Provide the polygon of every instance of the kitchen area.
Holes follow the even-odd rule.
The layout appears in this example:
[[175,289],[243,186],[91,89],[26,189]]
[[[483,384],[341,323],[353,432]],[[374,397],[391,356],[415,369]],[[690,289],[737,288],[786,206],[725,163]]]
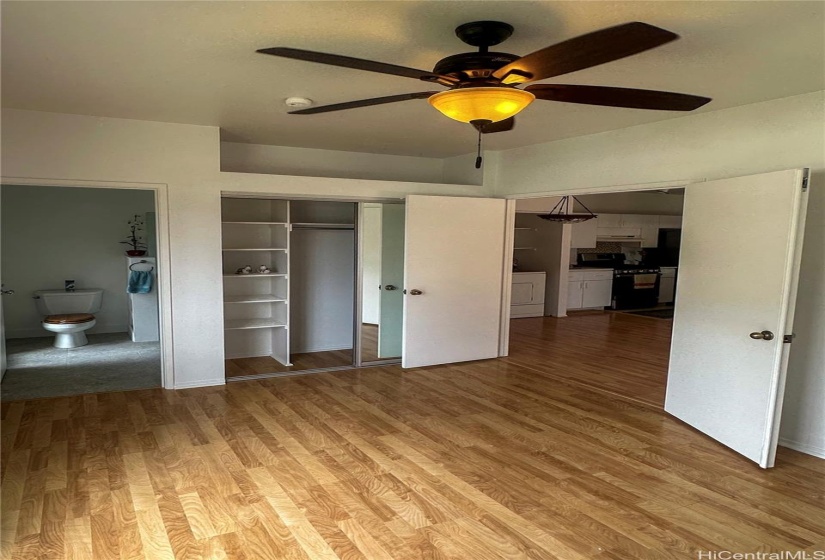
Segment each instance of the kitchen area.
[[514,237],[514,263],[510,318],[549,316],[562,317],[588,310],[620,311],[660,318],[671,318],[677,279],[683,196],[679,189],[663,191],[527,199],[518,201]]
[[514,230],[514,255],[511,296],[510,360],[571,385],[580,386],[661,409],[664,402],[672,331],[675,290],[679,275],[679,253],[684,196],[682,189],[604,194],[517,200]]

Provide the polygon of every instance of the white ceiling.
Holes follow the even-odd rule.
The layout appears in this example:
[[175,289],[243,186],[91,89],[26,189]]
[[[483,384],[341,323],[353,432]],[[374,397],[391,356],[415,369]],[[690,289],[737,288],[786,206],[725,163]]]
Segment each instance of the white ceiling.
[[[825,2],[699,1],[605,2],[505,1],[460,2],[443,0],[379,2],[72,2],[2,1],[2,101],[3,107],[218,126],[228,141],[434,157],[446,157],[474,151],[476,138],[472,128],[441,116],[423,100],[310,116],[286,115],[285,97],[302,95],[322,104],[432,89],[420,81],[255,54],[256,48],[287,46],[366,58],[429,70],[443,56],[471,50],[454,36],[453,29],[464,22],[487,19],[502,20],[515,26],[514,36],[496,49],[522,55],[574,36],[628,21],[643,21],[681,34],[680,40],[633,57],[547,81],[660,89],[710,96],[715,100],[699,111],[709,111],[825,89]],[[514,131],[485,137],[488,149],[505,149],[683,116],[679,113],[597,107],[538,101],[523,112]]]

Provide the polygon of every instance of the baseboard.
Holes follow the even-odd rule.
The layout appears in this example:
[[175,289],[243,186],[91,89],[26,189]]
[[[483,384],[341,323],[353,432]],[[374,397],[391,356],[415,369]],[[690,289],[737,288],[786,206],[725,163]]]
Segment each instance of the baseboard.
[[226,380],[223,378],[219,378],[221,379],[196,381],[184,383],[175,383],[175,390],[196,388],[205,387],[224,385]]
[[779,438],[778,445],[785,447],[807,454],[823,459],[825,459],[825,448],[813,445],[801,443],[783,438]]

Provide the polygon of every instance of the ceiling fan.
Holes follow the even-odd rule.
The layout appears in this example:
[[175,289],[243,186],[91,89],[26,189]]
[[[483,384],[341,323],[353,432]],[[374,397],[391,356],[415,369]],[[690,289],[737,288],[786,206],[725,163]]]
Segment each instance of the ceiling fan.
[[340,103],[293,111],[289,114],[315,114],[417,99],[427,99],[431,105],[450,118],[471,124],[481,133],[493,133],[511,130],[514,125],[514,116],[536,99],[603,106],[674,111],[691,111],[708,103],[711,98],[671,92],[600,86],[559,84],[536,84],[520,89],[518,85],[554,77],[610,62],[660,46],[679,38],[675,33],[641,22],[631,22],[585,34],[542,49],[522,57],[506,53],[489,51],[489,47],[499,44],[512,35],[514,27],[506,23],[494,21],[480,21],[463,24],[454,31],[463,42],[478,48],[478,52],[463,53],[449,56],[437,62],[432,72],[363,59],[284,47],[264,48],[256,52],[270,55],[411,78],[447,87],[445,91],[416,92]]

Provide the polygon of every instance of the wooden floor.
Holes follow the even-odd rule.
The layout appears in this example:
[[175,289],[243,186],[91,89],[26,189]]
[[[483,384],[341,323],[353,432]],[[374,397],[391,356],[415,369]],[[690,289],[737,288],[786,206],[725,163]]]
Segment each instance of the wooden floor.
[[272,373],[281,373],[346,366],[351,366],[353,362],[353,350],[338,350],[332,351],[291,354],[292,366],[285,366],[273,358],[267,357],[240,358],[225,360],[225,377],[227,378]]
[[[148,390],[7,403],[2,406],[2,551],[2,559],[95,558],[224,559],[538,559],[589,560],[697,558],[699,550],[762,551],[812,551],[825,549],[825,461],[780,447],[776,468],[766,472],[654,408],[563,381],[557,373],[519,365],[519,349],[512,358],[404,371],[395,366],[234,383],[224,386],[178,391]],[[603,354],[600,365],[607,370],[622,358]],[[538,325],[552,343],[553,321]],[[535,353],[538,342],[524,341]]]
[[586,387],[600,390],[663,408],[667,377],[672,321],[624,313],[595,311],[574,313],[564,319],[552,317],[517,319],[511,321],[510,355],[506,360],[541,372],[547,375]]
[[378,351],[378,325],[365,323],[362,323],[361,328],[361,358],[362,362],[366,362],[379,360]]

